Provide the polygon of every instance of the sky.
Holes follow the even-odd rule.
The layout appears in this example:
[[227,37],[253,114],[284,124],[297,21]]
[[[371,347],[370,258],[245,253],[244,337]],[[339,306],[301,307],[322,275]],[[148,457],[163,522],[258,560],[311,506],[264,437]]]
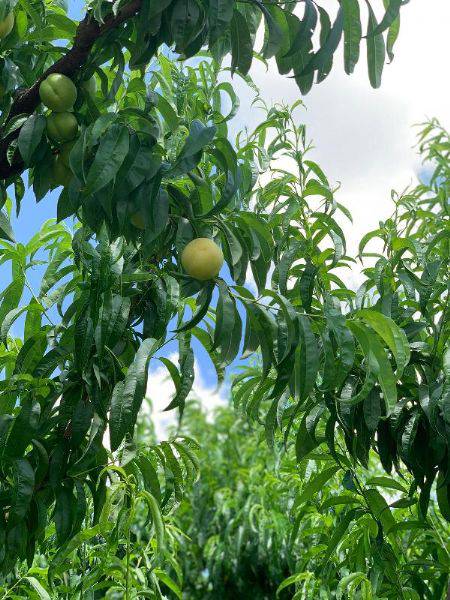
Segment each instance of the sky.
[[[330,76],[303,99],[306,106],[296,113],[307,126],[308,136],[313,140],[315,148],[311,157],[319,163],[332,183],[340,183],[337,199],[350,209],[355,224],[346,226],[350,251],[355,250],[358,239],[392,213],[391,189],[401,190],[415,182],[422,169],[416,153],[414,125],[432,117],[437,118],[450,130],[450,73],[448,65],[450,54],[450,37],[447,32],[450,21],[450,0],[411,0],[402,10],[402,25],[393,63],[385,66],[381,89],[373,90],[368,82],[364,43],[360,62],[352,76],[344,75],[341,56],[335,57],[335,65]],[[58,193],[51,193],[37,205],[29,191],[22,202],[22,212],[13,225],[18,241],[26,241],[46,219],[55,216]],[[268,70],[255,60],[251,74],[267,101],[292,103],[299,98],[299,91],[292,79],[279,75],[271,62]],[[225,394],[216,390],[210,367],[203,356],[196,366],[197,377],[194,392],[208,407],[215,406]],[[152,369],[149,381],[149,394],[154,397],[156,413],[169,403],[172,392],[163,367],[157,366]],[[253,96],[235,79],[241,98],[241,109],[234,124],[236,128],[257,124],[258,114],[250,105]],[[82,13],[82,1],[69,2],[70,15],[78,19]],[[159,419],[162,429],[173,416],[166,413]],[[372,5],[382,4],[380,0]]]

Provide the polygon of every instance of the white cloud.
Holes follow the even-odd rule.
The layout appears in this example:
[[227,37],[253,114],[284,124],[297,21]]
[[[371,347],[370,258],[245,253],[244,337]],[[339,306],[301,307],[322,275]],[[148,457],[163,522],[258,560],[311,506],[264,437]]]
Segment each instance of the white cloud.
[[[152,420],[154,424],[157,437],[160,440],[166,438],[169,427],[176,425],[178,418],[178,410],[172,410],[164,413],[164,410],[169,404],[175,393],[175,387],[165,367],[161,364],[150,369],[147,390],[147,397],[151,400],[152,406]],[[212,414],[215,408],[226,402],[226,394],[223,388],[219,389],[207,385],[202,374],[202,369],[196,360],[194,366],[195,378],[192,391],[187,400],[195,398],[200,401],[203,408],[207,414]],[[168,357],[174,364],[178,364],[178,355],[175,353]]]

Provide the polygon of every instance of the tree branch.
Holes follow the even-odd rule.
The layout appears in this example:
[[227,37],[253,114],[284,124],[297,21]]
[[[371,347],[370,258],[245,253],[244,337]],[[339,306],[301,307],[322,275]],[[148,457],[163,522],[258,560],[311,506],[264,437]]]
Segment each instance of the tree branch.
[[[106,33],[119,26],[137,13],[141,6],[142,0],[132,0],[115,15],[109,15],[103,23],[99,23],[89,14],[79,23],[72,48],[60,59],[56,62],[29,88],[23,91],[17,96],[12,105],[4,127],[16,116],[20,114],[26,114],[31,115],[36,109],[40,103],[39,90],[40,83],[49,75],[56,72],[71,77],[86,63],[93,46],[98,39]],[[24,164],[17,152],[11,165],[10,165],[7,158],[7,150],[12,141],[18,137],[20,130],[19,128],[0,141],[0,179],[5,180],[24,170]]]

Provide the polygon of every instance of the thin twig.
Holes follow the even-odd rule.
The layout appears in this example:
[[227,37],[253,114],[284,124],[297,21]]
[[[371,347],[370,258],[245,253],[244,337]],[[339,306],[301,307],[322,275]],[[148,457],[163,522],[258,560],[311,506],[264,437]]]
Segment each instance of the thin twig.
[[[31,87],[18,94],[12,105],[7,119],[4,124],[3,129],[18,115],[23,114],[31,115],[40,103],[39,90],[40,83],[51,73],[60,73],[70,77],[74,76],[81,67],[86,64],[90,53],[96,41],[105,34],[135,16],[142,4],[142,0],[132,0],[115,15],[111,14],[106,17],[103,23],[99,23],[89,14],[79,23],[72,47],[67,53],[44,72]],[[20,132],[20,127],[0,140],[0,179],[8,179],[23,171],[25,167],[23,162],[17,152],[15,155],[11,165],[7,158],[7,151],[12,141],[16,139]]]

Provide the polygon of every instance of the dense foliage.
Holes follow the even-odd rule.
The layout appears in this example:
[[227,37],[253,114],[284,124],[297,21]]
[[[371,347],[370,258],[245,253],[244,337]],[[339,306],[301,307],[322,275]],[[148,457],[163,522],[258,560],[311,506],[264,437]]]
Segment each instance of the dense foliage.
[[[43,574],[58,594],[100,597],[106,587],[111,597],[160,596],[167,587],[178,596],[181,574],[173,556],[182,536],[169,517],[197,475],[196,443],[188,437],[150,445],[140,429],[139,412],[146,393],[149,362],[160,360],[177,388],[168,409],[177,409],[181,419],[194,377],[194,343],[206,348],[220,380],[237,357],[255,356],[256,363],[235,380],[234,403],[254,423],[264,423],[266,441],[277,453],[294,441],[297,470],[320,448],[329,478],[343,476],[348,488],[361,496],[355,513],[338,513],[340,538],[356,517],[371,519],[382,559],[377,564],[370,551],[348,568],[360,578],[348,582],[353,588],[412,597],[428,574],[417,575],[419,584],[403,573],[404,562],[387,557],[405,542],[376,488],[358,489],[355,470],[367,467],[376,454],[387,472],[395,470],[410,483],[405,501],[413,506],[419,531],[430,526],[428,509],[434,482],[441,515],[449,520],[449,282],[448,135],[432,122],[423,131],[422,152],[435,170],[431,180],[395,199],[394,216],[361,241],[360,257],[377,237],[384,247],[365,270],[365,282],[358,292],[347,288],[342,273],[356,261],[348,256],[340,220],[350,216],[317,163],[310,159],[305,130],[288,106],[270,107],[256,130],[229,141],[228,122],[237,112],[239,100],[218,61],[231,53],[231,71],[247,81],[260,21],[263,25],[262,58],[275,57],[280,73],[292,73],[303,92],[326,77],[343,34],[346,72],[356,65],[362,36],[359,1],[339,1],[334,23],[320,4],[306,1],[300,18],[292,12],[296,3],[176,0],[87,3],[88,14],[78,27],[67,16],[62,2],[7,0],[0,5],[2,139],[0,143],[1,212],[0,264],[11,268],[10,283],[0,292],[0,569],[17,591],[25,585],[44,598]],[[26,179],[39,202],[52,188],[62,187],[55,213],[60,224],[48,223],[26,244],[15,244],[9,218],[14,202],[19,215]],[[389,57],[398,32],[401,2],[390,0],[379,25],[368,1],[367,56],[371,84],[378,87],[387,49]],[[198,238],[208,238],[221,248],[227,265],[219,277],[201,281],[181,258],[189,242]],[[164,46],[173,47],[183,60],[208,47],[211,55],[194,66],[165,58]],[[396,573],[371,581],[363,569],[369,559],[386,570],[388,562]],[[17,580],[15,572],[44,552],[46,567]],[[284,575],[315,573],[316,566],[291,564],[280,567]],[[170,361],[165,350],[174,341],[178,346],[178,366]],[[29,282],[29,272],[41,268],[39,290]],[[447,564],[433,547],[430,552],[444,575]],[[320,469],[312,488],[317,490],[328,480]],[[339,593],[337,578],[318,582]],[[313,33],[320,23],[319,48],[313,49]],[[430,592],[436,596],[445,585],[440,578]],[[294,501],[295,510],[303,506],[305,490]],[[73,230],[61,222],[73,217]]]
[[[147,92],[149,65],[162,46],[173,47],[182,59],[194,56],[207,46],[217,61],[231,53],[231,71],[246,75],[251,67],[258,28],[262,23],[264,35],[259,54],[263,61],[275,57],[279,73],[293,75],[303,93],[327,77],[332,67],[334,54],[343,36],[345,71],[351,73],[359,59],[363,32],[360,0],[343,0],[335,5],[336,16],[333,25],[327,10],[312,0],[306,0],[301,18],[294,12],[297,2],[214,0],[165,0],[161,2],[146,0],[119,0],[113,3],[97,0],[87,3],[88,12],[79,25],[67,17],[63,0],[24,2],[5,0],[0,6],[0,35],[2,55],[0,65],[2,123],[2,139],[0,145],[0,178],[8,184],[14,182],[19,196],[23,194],[22,172],[30,167],[36,198],[40,199],[53,187],[62,184],[68,187],[61,200],[59,215],[67,216],[82,210],[82,222],[97,233],[104,222],[112,235],[131,235],[123,199],[124,191],[113,184],[120,169],[136,171],[127,195],[145,189],[157,196],[168,173],[186,173],[196,161],[169,166],[160,151],[155,104],[167,112],[165,89],[161,90],[161,98]],[[394,45],[399,33],[401,0],[389,0],[379,24],[370,2],[365,2],[368,22],[365,34],[370,83],[379,87],[386,56],[392,61]],[[49,115],[46,121],[40,100],[46,107],[65,116],[57,118],[65,123],[65,135],[44,135],[55,114]],[[67,133],[75,126],[71,108],[83,130],[74,148],[63,148],[60,143],[74,138]],[[59,78],[60,88],[52,102],[50,80]],[[205,133],[193,155],[213,138]],[[319,45],[314,49],[313,38],[316,28],[320,30]],[[232,165],[217,164],[227,178]],[[62,82],[61,75],[71,77],[78,88],[78,94],[71,80]],[[142,175],[142,162],[153,165]],[[170,122],[171,134],[177,127],[173,117]],[[136,208],[145,208],[137,197]],[[161,233],[152,225],[153,235]],[[92,210],[100,204],[103,210]]]
[[450,565],[447,542],[450,531],[433,500],[428,522],[419,521],[417,511],[417,497],[407,492],[413,481],[410,476],[395,479],[384,475],[375,456],[371,455],[368,469],[347,465],[344,471],[325,449],[297,462],[293,443],[286,452],[274,453],[269,451],[259,428],[251,429],[246,420],[236,419],[236,413],[228,407],[218,410],[211,423],[194,407],[187,412],[185,428],[203,442],[200,455],[200,478],[175,515],[176,521],[190,539],[183,538],[179,554],[183,568],[185,596],[189,598],[287,598],[411,598],[445,598]]
[[[381,597],[441,598],[448,576],[447,534],[441,516],[447,516],[445,484],[437,483],[437,498],[442,515],[437,512],[435,499],[425,518],[426,495],[416,493],[420,475],[391,444],[391,454],[383,454],[378,432],[385,422],[370,393],[347,418],[353,418],[354,434],[367,430],[366,442],[351,445],[344,420],[335,426],[333,416],[342,413],[341,399],[334,414],[317,390],[309,401],[301,403],[292,419],[292,402],[286,394],[276,416],[289,450],[285,458],[281,436],[268,427],[272,400],[266,399],[274,385],[276,370],[263,377],[264,360],[246,368],[235,378],[233,396],[235,408],[256,421],[265,421],[266,433],[274,436],[276,455],[268,451],[259,431],[251,434],[246,423],[226,411],[211,427],[198,412],[187,409],[183,426],[190,439],[179,437],[158,446],[149,441],[145,412],[139,423],[135,445],[128,442],[113,456],[107,471],[94,465],[108,462],[108,453],[100,446],[105,427],[94,408],[87,446],[75,446],[85,403],[82,398],[72,409],[70,426],[62,431],[62,444],[72,462],[66,470],[52,514],[54,524],[36,520],[30,507],[35,506],[45,516],[45,505],[53,505],[55,450],[47,464],[48,447],[58,439],[42,427],[41,402],[57,422],[66,407],[58,404],[62,376],[44,377],[47,362],[60,351],[45,350],[42,340],[55,340],[53,329],[67,328],[63,315],[71,315],[74,290],[87,286],[72,257],[77,238],[63,225],[48,224],[25,246],[3,242],[3,261],[11,260],[14,273],[21,273],[27,286],[26,271],[44,264],[41,290],[25,306],[8,311],[1,330],[6,343],[2,356],[6,377],[2,387],[2,406],[18,415],[1,417],[5,433],[3,457],[20,487],[15,504],[30,516],[12,529],[13,533],[38,525],[39,558],[27,576],[18,580],[19,588],[45,583],[47,576],[62,594],[119,594],[122,589],[157,592],[158,588],[177,594],[183,586],[191,595],[242,593],[249,581],[268,597],[286,579],[285,595],[296,584],[299,594],[333,594],[360,590]],[[447,134],[434,122],[422,133],[422,153],[437,166],[429,181],[397,198],[394,218],[364,238],[360,249],[396,223],[402,223],[417,252],[425,241],[432,241],[428,255],[439,252],[446,233],[445,200]],[[444,387],[433,413],[438,420],[428,424],[422,402],[414,402],[413,389],[387,423],[402,444],[410,417],[419,411],[422,432],[446,416],[445,380],[438,374],[432,384]],[[338,279],[330,294],[347,301],[347,315],[354,299],[368,293],[378,264],[386,265],[386,255],[364,257],[376,262],[366,269],[367,278],[357,295]],[[170,517],[195,478],[198,467],[194,436],[203,444],[202,479],[174,517]],[[268,122],[285,130],[290,111],[270,109]],[[412,347],[413,352],[423,352],[420,364],[426,365],[426,325],[416,330],[423,334]],[[374,450],[387,470],[392,470],[385,457],[393,457],[400,479],[381,475]],[[25,343],[7,331],[25,313]],[[280,185],[274,174],[270,184],[262,185],[255,198],[274,198],[270,185]],[[272,297],[253,299],[262,314],[272,314]],[[25,558],[28,548],[17,543],[9,532],[10,548]],[[39,476],[33,490],[25,478],[29,463]],[[174,365],[161,352],[159,356],[180,388]],[[200,341],[208,330],[194,325],[193,333]],[[23,447],[23,459],[7,456],[16,447]],[[94,477],[104,490],[97,506]],[[433,429],[437,434],[428,445],[427,456],[439,440],[439,429]],[[230,468],[233,458],[243,460],[244,467]],[[212,353],[220,377],[222,373],[220,357]],[[297,180],[285,170],[280,175],[295,184]],[[205,324],[213,323],[214,313],[210,307]],[[21,370],[21,364],[29,365],[33,378]],[[150,279],[139,271],[134,277],[145,282]],[[297,289],[291,277],[286,294]],[[10,299],[16,276],[3,300]],[[119,335],[115,327],[105,323],[112,335]],[[300,543],[304,536],[313,540],[305,547]],[[280,262],[272,277],[279,282]],[[316,302],[312,301],[307,317],[312,317]],[[128,285],[125,266],[121,285]],[[22,398],[20,411],[16,408],[17,394]],[[418,268],[410,259],[408,273]],[[276,561],[268,552],[276,546]],[[238,298],[249,292],[239,287]],[[360,538],[358,555],[352,551]],[[406,475],[405,464],[416,478]],[[446,296],[435,294],[437,304]],[[3,487],[3,498],[7,500],[8,488]],[[72,301],[67,307],[66,288]],[[449,277],[444,266],[442,276]]]
[[[48,576],[54,584],[55,597],[84,598],[121,598],[127,577],[130,597],[158,597],[160,592],[167,598],[254,598],[258,600],[276,598],[367,598],[440,599],[445,597],[450,566],[447,542],[450,530],[432,498],[428,521],[418,520],[417,497],[408,492],[412,482],[410,475],[397,479],[384,475],[375,456],[371,456],[368,469],[352,466],[344,472],[324,448],[297,462],[294,445],[276,454],[268,448],[260,427],[251,429],[247,419],[239,418],[231,407],[226,406],[207,416],[192,399],[186,408],[182,432],[203,441],[198,454],[199,479],[193,486],[189,485],[180,506],[174,511],[166,507],[163,518],[163,544],[158,548],[160,532],[154,539],[148,521],[145,495],[136,492],[133,463],[115,469],[117,476],[111,485],[109,502],[98,527],[89,529],[62,553],[57,552],[54,529],[50,528],[31,569],[22,565],[14,582],[0,589],[11,598],[49,597]],[[154,457],[158,447],[149,427],[140,427],[138,437],[147,456]],[[129,499],[128,508],[119,510],[121,496],[126,493]],[[107,510],[118,524],[114,529],[106,523]],[[374,513],[374,505],[383,510],[383,518]],[[382,535],[382,523],[390,527],[388,534]],[[180,441],[172,440],[172,447],[178,450]]]

